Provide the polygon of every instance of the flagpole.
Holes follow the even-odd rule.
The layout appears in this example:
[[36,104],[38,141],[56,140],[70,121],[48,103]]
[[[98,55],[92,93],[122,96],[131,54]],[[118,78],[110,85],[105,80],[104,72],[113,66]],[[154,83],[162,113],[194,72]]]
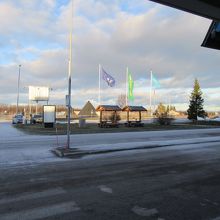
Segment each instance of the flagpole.
[[128,104],[128,66],[126,69],[126,107]]
[[153,111],[157,110],[156,109],[156,91],[154,87],[154,91],[153,89],[154,92],[153,97]]
[[68,109],[68,113],[67,130],[67,144],[66,148],[69,149],[70,147],[70,126],[71,110],[71,80],[72,64],[72,42],[73,26],[72,22],[73,16],[73,0],[72,0],[71,7],[71,20],[70,24],[71,24],[70,30],[69,47],[69,61],[68,78]]
[[99,101],[99,105],[101,105],[101,79],[100,81],[101,77],[101,66],[99,63],[99,93],[98,97]]
[[152,69],[150,72],[151,76],[150,83],[150,114],[152,117]]

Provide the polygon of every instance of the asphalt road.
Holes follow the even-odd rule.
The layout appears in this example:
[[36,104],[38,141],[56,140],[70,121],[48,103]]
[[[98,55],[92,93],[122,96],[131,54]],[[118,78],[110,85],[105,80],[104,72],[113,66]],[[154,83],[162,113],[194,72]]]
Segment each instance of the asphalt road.
[[[102,149],[119,148],[128,146],[131,147],[161,144],[165,143],[169,145],[170,144],[187,143],[200,142],[200,143],[220,140],[220,129],[200,129],[196,130],[182,130],[142,132],[133,132],[113,133],[93,134],[71,135],[71,147],[80,149],[80,150],[97,148]],[[45,163],[48,162],[60,162],[60,159],[55,157],[50,151],[54,147],[66,145],[66,136],[50,136],[28,135],[21,132],[17,129],[13,128],[10,123],[0,123],[0,167],[25,166]]]
[[[133,138],[144,140],[166,140],[194,138],[210,137],[209,141],[190,144],[175,145],[167,147],[119,152],[89,156],[76,159],[67,159],[43,160],[37,163],[16,164],[5,167],[6,161],[0,166],[0,220],[25,220],[42,219],[46,220],[87,219],[122,219],[177,220],[220,220],[220,145],[219,141],[212,142],[212,136],[217,137],[220,132],[216,130],[208,131],[202,134],[196,131],[185,132],[182,137],[180,133],[153,132],[148,135],[137,133]],[[22,137],[18,136],[16,145],[16,138],[7,141],[6,137],[0,144],[1,153],[6,145],[10,148],[15,149],[22,146],[22,139],[25,140],[25,147],[32,149],[31,140],[37,140],[35,136]],[[104,137],[96,136],[87,137],[89,143],[94,139],[94,143],[102,143],[112,141],[110,134]],[[52,139],[38,138],[37,145],[45,147]],[[118,144],[122,144],[124,137],[118,135]],[[73,141],[79,136],[72,136]],[[117,143],[117,139],[114,138],[114,143]],[[131,142],[131,138],[126,141]],[[37,147],[36,143],[32,146]]]

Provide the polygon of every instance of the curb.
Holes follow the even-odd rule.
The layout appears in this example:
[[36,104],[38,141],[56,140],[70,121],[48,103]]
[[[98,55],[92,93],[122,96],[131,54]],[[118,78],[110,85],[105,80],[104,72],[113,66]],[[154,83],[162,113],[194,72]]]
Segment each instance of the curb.
[[92,153],[93,152],[84,151],[80,151],[80,150],[76,148],[72,148],[68,149],[64,147],[58,147],[53,149],[50,151],[56,155],[56,156],[61,157],[67,157],[76,156],[80,156]]
[[130,147],[119,148],[109,149],[111,148],[103,149],[89,149],[81,150],[78,148],[70,148],[68,149],[64,147],[57,147],[51,150],[56,156],[61,157],[65,157],[69,158],[86,156],[87,155],[104,154],[109,153],[126,151],[139,150],[150,149],[155,148],[159,148],[175,146],[181,146],[186,144],[190,144],[194,145],[195,144],[214,143],[219,143],[220,141],[220,140],[213,140],[211,141],[201,140],[197,142],[190,142],[184,143],[186,142],[180,143],[163,143],[165,144],[157,143],[153,144],[153,143],[150,145],[146,143],[138,146]]

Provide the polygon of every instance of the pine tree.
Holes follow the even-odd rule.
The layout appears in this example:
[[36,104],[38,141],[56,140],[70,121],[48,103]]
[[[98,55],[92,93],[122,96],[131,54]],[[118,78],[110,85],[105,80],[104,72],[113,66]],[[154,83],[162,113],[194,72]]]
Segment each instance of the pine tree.
[[190,97],[190,102],[189,107],[187,111],[188,115],[188,119],[197,120],[197,117],[201,117],[204,118],[208,114],[204,111],[203,106],[204,99],[202,97],[202,92],[199,83],[197,79],[195,79],[194,86],[193,90]]

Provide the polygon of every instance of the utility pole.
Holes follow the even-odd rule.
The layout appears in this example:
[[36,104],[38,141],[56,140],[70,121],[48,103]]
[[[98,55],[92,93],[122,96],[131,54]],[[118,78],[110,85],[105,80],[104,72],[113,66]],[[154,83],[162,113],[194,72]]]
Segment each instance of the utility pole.
[[21,66],[19,63],[19,68],[18,77],[18,81],[17,94],[17,101],[16,110],[16,114],[18,114],[18,110],[19,100],[19,96],[20,82],[20,72]]
[[70,147],[70,127],[71,111],[71,81],[72,65],[72,40],[73,26],[72,22],[73,16],[73,0],[72,0],[71,9],[71,15],[70,30],[69,47],[69,57],[68,80],[68,92],[67,99],[68,113],[67,130],[67,144],[66,148],[69,149]]

